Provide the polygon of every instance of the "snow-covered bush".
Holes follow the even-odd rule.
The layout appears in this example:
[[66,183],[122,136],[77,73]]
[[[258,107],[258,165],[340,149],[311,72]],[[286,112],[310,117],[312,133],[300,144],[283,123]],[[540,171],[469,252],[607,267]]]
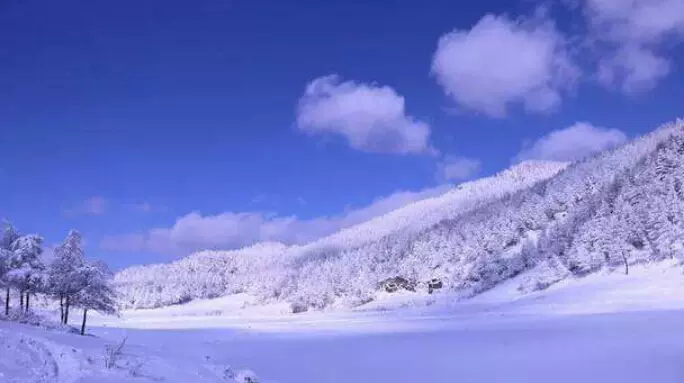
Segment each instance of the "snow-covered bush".
[[123,337],[120,341],[115,343],[106,345],[104,352],[104,368],[109,369],[115,368],[118,361],[122,358],[123,354],[123,350],[126,344],[127,337]]

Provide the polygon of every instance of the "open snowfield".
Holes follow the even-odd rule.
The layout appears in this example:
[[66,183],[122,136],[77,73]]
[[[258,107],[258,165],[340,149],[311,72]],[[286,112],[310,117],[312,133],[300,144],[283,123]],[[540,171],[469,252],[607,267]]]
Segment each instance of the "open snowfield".
[[[175,359],[197,359],[206,355],[219,362],[251,367],[267,382],[318,382],[548,382],[681,382],[684,375],[684,336],[680,330],[684,311],[651,312],[502,320],[469,321],[447,317],[399,319],[395,318],[374,321],[373,326],[361,326],[357,323],[338,323],[339,327],[360,326],[364,331],[329,333],[316,331],[316,323],[308,323],[314,332],[244,332],[228,329],[161,330],[126,330],[133,341],[164,350]],[[386,325],[395,331],[373,331],[372,327],[382,327]],[[120,331],[108,331],[109,335],[116,334]]]
[[127,334],[131,343],[143,345],[169,360],[196,361],[209,360],[216,364],[254,369],[262,381],[287,383],[340,382],[548,382],[684,382],[684,335],[681,324],[684,319],[684,279],[680,268],[667,263],[633,268],[628,277],[618,272],[565,281],[542,292],[524,295],[516,290],[519,280],[513,280],[469,301],[455,303],[447,297],[434,298],[415,295],[392,296],[356,312],[284,314],[285,306],[250,307],[247,297],[241,296],[194,302],[181,306],[126,312],[121,319],[96,318],[100,326],[95,332],[104,338],[117,339]]
[[[286,314],[287,306],[250,306],[250,298],[241,295],[213,300],[196,301],[180,306],[124,312],[121,318],[93,316],[93,338],[0,321],[0,382],[22,383],[75,382],[230,382],[225,371],[255,370],[261,382],[299,383],[456,382],[678,382],[684,381],[684,334],[681,323],[684,319],[684,280],[680,267],[667,263],[632,268],[629,277],[617,272],[567,280],[539,293],[523,294],[516,290],[522,276],[468,301],[456,302],[448,296],[408,294],[390,295],[357,310]],[[128,337],[116,368],[105,369],[105,347]]]

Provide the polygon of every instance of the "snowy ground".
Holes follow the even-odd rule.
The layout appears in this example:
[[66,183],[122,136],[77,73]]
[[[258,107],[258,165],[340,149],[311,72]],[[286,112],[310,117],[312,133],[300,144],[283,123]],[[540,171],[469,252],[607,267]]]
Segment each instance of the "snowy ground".
[[[250,366],[268,381],[298,383],[445,382],[682,382],[684,378],[684,334],[680,331],[684,311],[662,312],[610,314],[551,318],[531,318],[509,321],[453,322],[448,318],[423,319],[419,325],[411,322],[411,329],[394,332],[379,332],[369,331],[340,334],[310,333],[243,333],[228,329],[162,330],[128,330],[128,334],[135,341],[167,350],[175,359],[192,358],[207,354],[216,361]],[[394,319],[387,322],[393,326],[399,326],[401,321]]]
[[[0,383],[86,383],[143,382],[196,383],[227,382],[250,383],[241,378],[251,375],[250,371],[236,371],[225,364],[218,364],[210,358],[172,358],[166,353],[159,353],[152,347],[127,340],[120,354],[114,355],[106,351],[108,347],[119,345],[123,336],[102,337],[82,336],[59,329],[49,329],[10,322],[0,321]],[[174,333],[168,333],[167,336],[173,337]]]
[[[387,296],[359,311],[287,314],[287,306],[253,306],[248,296],[238,296],[160,309],[128,312],[121,318],[93,318],[99,327],[93,331],[99,338],[56,333],[45,336],[42,330],[14,327],[4,333],[1,341],[15,345],[9,363],[0,347],[0,371],[21,377],[25,366],[31,365],[37,369],[33,376],[45,374],[47,380],[32,380],[39,382],[52,382],[53,363],[27,363],[35,359],[51,361],[68,374],[77,367],[88,367],[87,355],[100,355],[105,344],[128,336],[130,357],[147,359],[145,373],[156,380],[174,382],[199,382],[200,374],[207,381],[220,381],[220,366],[230,365],[237,369],[250,368],[257,372],[262,382],[298,383],[459,382],[684,382],[684,278],[679,267],[663,264],[633,269],[629,276],[616,273],[563,282],[543,292],[523,296],[516,288],[520,281],[512,281],[469,301],[455,303],[447,297],[427,297],[410,294]],[[96,369],[93,382],[133,379],[124,371],[113,374]],[[75,346],[83,356],[72,357],[68,349],[54,344]],[[33,336],[38,337],[38,345],[32,344]]]
[[253,368],[263,379],[285,383],[470,382],[645,382],[683,382],[684,376],[684,332],[680,331],[684,315],[684,279],[681,268],[666,263],[645,267],[634,267],[629,277],[618,273],[592,275],[586,278],[562,282],[543,292],[524,295],[516,290],[521,280],[514,280],[469,301],[456,303],[446,297],[422,296],[411,294],[389,295],[355,312],[288,314],[285,305],[252,306],[249,297],[241,296],[195,302],[182,306],[125,313],[122,321],[101,324],[119,328],[101,328],[103,336],[118,336],[125,332],[135,341],[172,353],[174,358],[195,358],[209,356],[218,362]]

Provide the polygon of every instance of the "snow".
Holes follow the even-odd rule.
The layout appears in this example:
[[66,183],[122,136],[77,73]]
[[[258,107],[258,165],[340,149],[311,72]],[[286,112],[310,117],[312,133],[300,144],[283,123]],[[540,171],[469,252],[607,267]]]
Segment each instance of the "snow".
[[[526,294],[518,288],[527,276],[523,274],[469,300],[456,300],[456,295],[411,293],[389,294],[354,310],[334,310],[291,314],[283,304],[261,305],[247,294],[193,301],[183,305],[123,312],[120,318],[92,315],[92,336],[83,336],[0,321],[0,381],[13,383],[36,382],[225,382],[224,376],[241,379],[256,371],[261,382],[281,383],[474,382],[534,383],[539,382],[682,382],[684,367],[680,361],[684,351],[684,336],[680,331],[684,305],[684,277],[677,261],[634,266],[627,276],[620,269],[593,274],[583,278],[569,278],[544,290]],[[104,369],[104,349],[126,337],[127,341],[118,369]]]
[[460,184],[442,195],[418,201],[386,214],[357,225],[342,230],[305,246],[302,252],[320,247],[357,247],[391,234],[404,230],[417,231],[431,226],[443,220],[457,215],[521,189],[533,185],[541,180],[547,179],[557,174],[569,165],[564,162],[528,160],[514,166],[494,176]]
[[473,303],[500,303],[516,307],[517,312],[554,315],[607,313],[633,311],[672,310],[684,310],[684,297],[681,293],[684,289],[684,274],[679,262],[670,260],[631,268],[629,275],[624,275],[621,269],[611,271],[607,270],[580,278],[572,278],[561,281],[544,290],[528,294],[521,294],[517,287],[525,275],[508,281],[494,289],[479,295],[469,301]]
[[73,383],[156,382],[161,381],[173,383],[245,382],[244,377],[256,375],[250,371],[233,371],[228,365],[216,364],[209,358],[171,359],[161,353],[156,353],[148,347],[140,344],[125,343],[121,356],[113,359],[114,363],[110,369],[106,367],[107,347],[119,344],[122,340],[121,336],[106,338],[83,336],[56,330],[10,322],[0,321],[0,383]]
[[509,382],[513,383],[556,382],[681,382],[684,374],[681,358],[684,352],[684,335],[680,331],[684,305],[684,277],[680,266],[672,260],[633,267],[629,275],[624,275],[620,270],[567,279],[543,291],[524,293],[517,288],[526,276],[521,275],[471,299],[458,301],[448,294],[423,295],[418,293],[389,294],[384,298],[355,310],[290,314],[283,307],[255,305],[247,294],[191,302],[177,306],[124,312],[121,318],[93,317],[98,326],[97,335],[116,340],[126,334],[133,343],[142,344],[172,360],[202,360],[254,369],[264,381],[285,383],[470,382]]
[[248,294],[256,304],[265,306],[289,304],[291,311],[343,310],[363,306],[371,302],[381,306],[387,304],[382,282],[397,277],[420,290],[426,290],[430,281],[438,281],[444,290],[459,296],[475,296],[524,273],[527,278],[522,284],[525,291],[539,290],[567,279],[616,268],[671,259],[684,260],[684,188],[681,181],[684,176],[684,122],[679,120],[622,146],[572,164],[533,162],[519,164],[494,176],[466,183],[442,195],[420,201],[303,246],[264,244],[238,250],[200,252],[170,264],[130,268],[117,273],[115,281],[121,305],[126,308],[151,308],[234,294]]
[[[400,291],[396,293],[379,293],[377,299],[367,304],[351,309],[344,310],[332,307],[327,311],[292,314],[287,304],[280,302],[264,305],[249,294],[236,294],[213,299],[195,300],[184,304],[151,309],[124,310],[120,318],[94,315],[92,320],[94,325],[99,325],[141,329],[236,328],[264,331],[274,328],[280,331],[282,327],[287,327],[289,331],[294,331],[302,324],[304,331],[311,332],[311,322],[329,331],[331,323],[341,322],[368,323],[378,319],[418,316],[489,315],[494,312],[509,316],[531,315],[542,316],[590,314],[658,310],[684,310],[684,274],[679,262],[671,260],[650,264],[638,265],[631,268],[629,275],[624,275],[621,269],[591,274],[585,277],[565,279],[544,290],[528,293],[520,288],[535,270],[510,279],[483,293],[468,299],[447,292],[430,295],[425,292]],[[344,329],[335,329],[341,331],[359,330],[345,325]]]
[[[568,163],[547,161],[525,161],[493,176],[461,184],[441,195],[418,201],[386,214],[301,246],[288,246],[274,242],[259,243],[245,248],[228,251],[201,251],[169,265],[134,266],[116,274],[115,281],[121,296],[121,305],[133,308],[149,308],[178,303],[194,299],[247,291],[261,298],[262,303],[277,295],[278,299],[296,303],[309,300],[307,289],[315,288],[323,301],[333,300],[313,282],[306,279],[307,267],[318,267],[318,262],[330,257],[330,269],[347,275],[341,275],[344,279],[352,279],[358,272],[353,270],[358,262],[341,259],[339,252],[345,252],[342,257],[367,258],[367,253],[380,251],[372,247],[387,238],[401,237],[408,239],[420,232],[446,219],[451,219],[556,175],[567,167]],[[348,306],[364,300],[368,294],[364,291],[358,294],[348,294]],[[356,284],[358,288],[375,285],[377,276],[371,272],[369,277]],[[316,306],[308,302],[304,302],[304,306]],[[361,251],[358,257],[353,251]],[[339,259],[340,263],[334,264],[335,259]],[[297,274],[305,274],[301,279]],[[345,280],[345,284],[355,283]]]
[[[483,324],[467,323],[450,323],[450,318],[426,319],[408,331],[355,334],[340,336],[275,336],[268,334],[241,336],[218,330],[196,330],[184,334],[184,342],[191,343],[198,339],[211,337],[213,343],[208,348],[217,355],[252,366],[264,377],[277,377],[280,382],[314,383],[429,382],[433,383],[462,382],[619,382],[680,382],[684,374],[684,367],[681,363],[684,336],[678,335],[681,313],[663,312],[579,317],[565,317],[553,320],[491,321]],[[658,329],[647,324],[659,322]]]
[[[569,166],[528,162],[494,177],[469,183],[446,194],[417,203],[302,247],[268,243],[230,252],[202,252],[172,264],[127,269],[117,275],[123,306],[156,308],[123,311],[121,318],[91,315],[89,337],[8,322],[0,322],[0,382],[239,382],[258,382],[334,383],[397,382],[681,382],[684,378],[684,336],[680,330],[684,306],[684,241],[684,195],[681,180],[684,175],[684,121],[679,121],[622,147]],[[386,292],[377,284],[387,278],[401,278],[417,285],[416,291]],[[429,295],[424,283],[435,278],[445,287]],[[123,353],[107,368],[115,345],[122,344]],[[293,315],[293,307],[309,309]]]

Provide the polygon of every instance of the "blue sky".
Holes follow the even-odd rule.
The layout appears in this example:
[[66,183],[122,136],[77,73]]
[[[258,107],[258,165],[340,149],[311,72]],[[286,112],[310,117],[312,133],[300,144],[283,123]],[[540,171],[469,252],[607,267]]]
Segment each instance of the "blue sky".
[[447,185],[494,173],[522,159],[571,160],[617,144],[682,115],[683,64],[684,11],[680,0],[647,1],[587,0],[548,4],[525,1],[420,1],[230,1],[222,0],[174,1],[11,0],[0,3],[0,213],[23,231],[42,233],[48,246],[60,241],[71,227],[83,231],[88,255],[108,261],[113,267],[170,260],[200,248],[233,248],[264,240],[303,242],[446,189]]

